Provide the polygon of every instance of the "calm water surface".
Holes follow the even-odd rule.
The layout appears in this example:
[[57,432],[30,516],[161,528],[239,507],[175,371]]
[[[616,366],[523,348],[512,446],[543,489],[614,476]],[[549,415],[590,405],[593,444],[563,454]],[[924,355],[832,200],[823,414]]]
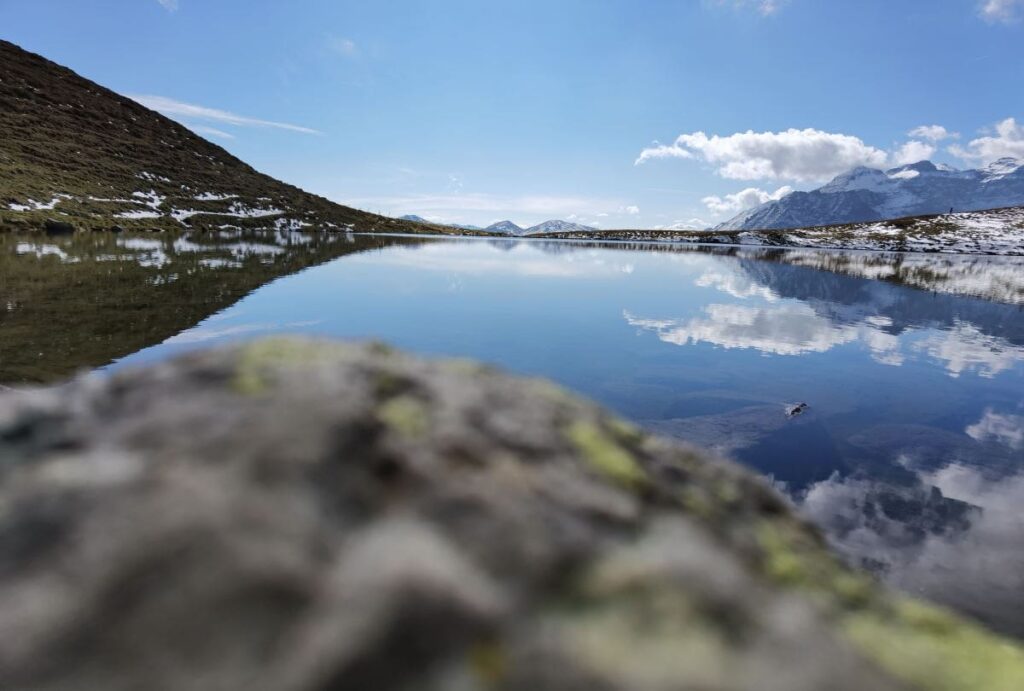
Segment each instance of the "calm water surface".
[[[1024,636],[1024,264],[1021,260],[640,245],[318,236],[281,232],[262,236],[0,240],[0,383],[16,384],[56,379],[79,367],[123,367],[157,361],[193,348],[276,332],[385,341],[418,353],[475,357],[515,372],[549,377],[656,431],[714,449],[762,472],[819,526],[848,559],[865,566],[897,587],[951,605],[1004,631]],[[806,412],[790,417],[786,408],[806,402]]]

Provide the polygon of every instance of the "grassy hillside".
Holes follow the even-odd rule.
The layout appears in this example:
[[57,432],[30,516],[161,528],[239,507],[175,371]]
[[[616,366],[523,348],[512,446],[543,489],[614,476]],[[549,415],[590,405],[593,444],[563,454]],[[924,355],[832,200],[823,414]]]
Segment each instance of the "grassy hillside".
[[233,304],[252,291],[269,282],[345,255],[400,244],[414,246],[430,240],[423,238],[385,238],[338,233],[290,232],[250,229],[183,234],[82,233],[50,238],[37,234],[0,233],[0,375],[0,386],[46,383],[64,378],[79,370],[102,366],[173,336]]
[[38,230],[48,227],[51,232],[120,228],[130,230],[206,229],[220,227],[295,229],[303,226],[385,232],[458,232],[451,229],[388,218],[346,207],[269,177],[173,121],[74,73],[70,70],[4,41],[0,41],[0,230]]

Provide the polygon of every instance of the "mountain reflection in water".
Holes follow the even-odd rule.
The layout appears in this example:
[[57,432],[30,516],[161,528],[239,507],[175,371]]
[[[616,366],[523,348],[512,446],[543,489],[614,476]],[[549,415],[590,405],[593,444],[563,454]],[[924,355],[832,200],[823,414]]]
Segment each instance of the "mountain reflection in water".
[[[716,450],[761,471],[825,532],[840,552],[900,588],[953,606],[1007,632],[1024,637],[1024,510],[1024,405],[1024,261],[1017,259],[644,244],[367,237],[323,234],[284,228],[256,234],[236,229],[200,236],[79,236],[56,238],[0,237],[0,383],[48,382],[82,367],[118,367],[156,361],[190,349],[255,335],[280,332],[382,340],[416,352],[480,358],[509,370],[552,378],[657,431]],[[800,401],[809,404],[803,414],[787,416],[787,409]]]

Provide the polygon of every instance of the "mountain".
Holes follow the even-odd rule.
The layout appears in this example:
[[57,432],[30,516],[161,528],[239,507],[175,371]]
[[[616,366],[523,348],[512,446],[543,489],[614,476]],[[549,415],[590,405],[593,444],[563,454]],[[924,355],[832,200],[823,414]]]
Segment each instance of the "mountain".
[[663,226],[657,226],[655,230],[666,230],[670,231],[683,230],[703,230],[707,228],[707,224],[699,219],[692,219],[688,221],[678,221],[669,225]]
[[484,230],[495,233],[514,235],[520,235],[524,234],[524,229],[509,220],[505,220],[487,226]]
[[438,226],[443,226],[449,228],[454,228],[464,230],[478,231],[483,229],[481,227],[474,225],[439,222],[430,221],[420,216],[413,214],[401,216],[399,220],[407,221]]
[[536,233],[550,233],[580,231],[592,231],[596,230],[595,228],[576,223],[559,220],[550,220],[526,229],[522,234],[529,235]]
[[0,229],[65,232],[76,229],[209,229],[223,226],[291,230],[303,227],[410,232],[424,232],[422,226],[349,208],[261,174],[220,147],[205,140],[179,124],[42,57],[0,39]]
[[633,242],[667,241],[709,244],[740,245],[967,254],[982,254],[1024,256],[1024,206],[900,218],[887,221],[875,221],[786,229],[720,230],[624,230],[551,232],[530,235],[537,238],[628,241]]
[[971,170],[959,170],[925,161],[886,170],[859,167],[840,175],[821,188],[808,192],[794,192],[776,201],[771,201],[746,211],[718,226],[715,230],[767,230],[874,221],[947,212],[952,208],[958,211],[974,211],[1014,206],[1024,204],[1024,159],[1003,158],[983,168]]
[[573,231],[594,231],[594,228],[561,220],[550,220],[525,229],[510,221],[506,220],[492,224],[484,229],[486,231],[518,236],[530,235],[536,233],[549,233]]

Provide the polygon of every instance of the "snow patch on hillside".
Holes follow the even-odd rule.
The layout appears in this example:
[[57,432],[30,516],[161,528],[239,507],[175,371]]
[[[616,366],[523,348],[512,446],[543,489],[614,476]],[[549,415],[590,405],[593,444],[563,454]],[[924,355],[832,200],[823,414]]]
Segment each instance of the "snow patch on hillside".
[[115,218],[130,219],[151,219],[160,218],[164,215],[157,211],[145,210],[133,210],[115,214]]
[[31,199],[27,200],[26,204],[9,203],[8,210],[21,212],[47,210],[53,210],[62,200],[71,199],[71,195],[61,194],[57,194],[48,202],[41,202]]
[[218,194],[210,192],[206,192],[193,197],[194,200],[199,201],[225,201],[238,198],[238,195],[222,194]]

